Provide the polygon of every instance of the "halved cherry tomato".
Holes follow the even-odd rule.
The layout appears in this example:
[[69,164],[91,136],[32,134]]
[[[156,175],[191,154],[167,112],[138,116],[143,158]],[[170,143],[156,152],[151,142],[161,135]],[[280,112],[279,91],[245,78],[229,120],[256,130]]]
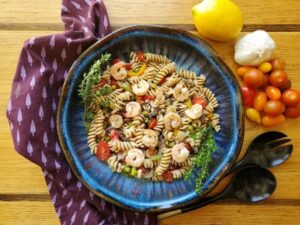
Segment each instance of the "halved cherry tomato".
[[269,78],[271,84],[276,87],[280,87],[278,88],[285,86],[288,81],[288,76],[286,72],[282,70],[276,70],[272,72]]
[[243,66],[241,67],[239,67],[237,71],[237,74],[242,77],[243,75],[244,77],[244,73],[245,74],[247,70],[252,69],[253,69],[253,67]]
[[265,90],[265,92],[268,98],[272,100],[277,100],[281,99],[281,92],[279,88],[272,86],[267,86]]
[[100,141],[97,147],[97,153],[96,151],[97,156],[99,159],[104,161],[108,159],[110,156],[110,152],[111,154],[109,146],[105,141]]
[[277,100],[271,100],[267,102],[264,107],[264,111],[267,115],[272,116],[277,116],[283,112],[284,108],[284,106],[282,102]]
[[260,91],[258,92],[257,92],[255,96],[253,105],[254,107],[257,111],[261,111],[263,110],[265,105],[267,101],[267,96],[264,92]]
[[299,103],[294,107],[287,107],[285,113],[286,117],[292,118],[296,118],[300,117],[300,103]]
[[171,172],[171,171],[168,170],[166,171],[162,174],[162,176],[165,182],[170,183],[173,181],[173,176]]
[[285,64],[285,62],[282,58],[276,57],[277,58],[272,58],[274,59],[270,60],[271,66],[272,64],[272,68],[273,72],[275,70],[280,70],[281,68],[281,70],[285,69],[286,62]]
[[120,139],[120,135],[118,131],[114,129],[112,129],[109,134],[110,141],[111,140],[119,140]]
[[113,60],[112,63],[113,64],[115,64],[121,61],[121,59],[117,58]]
[[244,105],[247,107],[252,107],[253,105],[255,94],[255,90],[251,88],[245,86],[241,88],[242,90]]
[[155,100],[156,97],[154,96],[149,95],[145,95],[144,97],[144,101],[149,100],[150,101]]
[[140,103],[144,101],[144,99],[145,101],[144,96],[136,96],[136,101]]
[[244,75],[244,82],[245,82],[247,86],[255,88],[262,86],[264,81],[264,75],[260,70],[256,69],[250,69],[246,71]]
[[267,127],[276,126],[282,124],[285,120],[285,116],[281,114],[280,115],[273,117],[274,116],[269,116],[267,115],[263,116],[262,121],[263,126]]
[[289,90],[285,90],[282,95],[282,100],[285,105],[291,107],[295,107],[300,101],[300,95],[298,91],[293,89],[287,89]]
[[140,50],[137,54],[137,56],[140,61],[144,61],[144,59],[145,59],[143,54]]
[[192,99],[192,103],[193,105],[198,104],[202,105],[203,108],[205,108],[207,103],[206,104],[206,100],[203,98],[199,96],[197,96]]
[[153,118],[150,122],[148,126],[149,129],[152,129],[156,127],[157,125],[157,119],[155,118]]
[[117,88],[120,88],[120,86],[117,80],[116,80],[112,78],[111,81],[111,85],[113,85]]
[[131,70],[132,69],[132,65],[130,63],[126,63],[128,64],[124,64],[126,65],[124,66],[126,70]]

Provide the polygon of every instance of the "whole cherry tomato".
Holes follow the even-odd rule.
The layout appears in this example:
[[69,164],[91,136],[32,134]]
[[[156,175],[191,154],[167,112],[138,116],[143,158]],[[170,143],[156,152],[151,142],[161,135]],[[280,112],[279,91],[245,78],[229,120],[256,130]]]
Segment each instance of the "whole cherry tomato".
[[247,70],[252,69],[253,69],[253,67],[243,66],[241,67],[239,67],[237,71],[237,74],[242,77],[243,75],[244,77],[244,73],[245,74]]
[[202,105],[203,108],[207,107],[206,106],[206,100],[203,98],[199,96],[197,96],[192,99],[192,103],[193,105],[198,104]]
[[171,172],[171,171],[168,170],[166,171],[162,174],[162,176],[165,182],[170,183],[173,181],[173,176]]
[[110,156],[110,149],[108,144],[104,141],[100,141],[97,147],[97,153],[96,151],[97,156],[99,159],[104,161],[107,160]]
[[267,73],[271,71],[272,70],[272,66],[271,63],[267,62],[263,62],[263,63],[259,65],[258,69],[264,73]]
[[253,105],[256,110],[259,111],[263,111],[265,105],[267,101],[267,96],[264,92],[260,91],[258,91],[255,96]]
[[300,101],[300,95],[298,91],[293,89],[287,89],[289,90],[285,90],[282,95],[282,99],[283,103],[287,106],[292,107],[296,106]]
[[300,103],[299,103],[294,107],[287,107],[285,113],[286,117],[291,118],[296,118],[300,117]]
[[260,124],[261,122],[261,118],[260,114],[256,109],[252,108],[247,108],[246,111],[246,115],[249,120],[256,123]]
[[285,61],[281,58],[277,57],[275,59],[274,57],[271,61],[270,59],[271,66],[272,64],[272,68],[273,72],[275,70],[284,70],[286,65]]
[[253,105],[255,94],[255,90],[251,88],[245,86],[241,88],[242,90],[244,105],[247,107],[252,107]]
[[272,100],[280,100],[281,98],[281,92],[279,88],[272,86],[267,86],[265,90],[265,92],[268,98]]
[[246,71],[244,75],[244,82],[245,82],[247,86],[255,88],[260,87],[262,84],[263,86],[264,79],[264,75],[260,70],[256,69],[250,69]]
[[272,116],[277,116],[283,112],[284,108],[284,107],[283,103],[277,100],[271,100],[267,102],[264,107],[264,111],[267,115]]
[[285,120],[285,116],[281,114],[279,115],[274,117],[272,116],[267,115],[263,116],[262,121],[263,126],[267,127],[276,126],[282,124]]
[[285,86],[288,81],[288,76],[286,72],[282,70],[276,70],[272,72],[269,78],[271,84],[276,87],[280,87],[278,88]]

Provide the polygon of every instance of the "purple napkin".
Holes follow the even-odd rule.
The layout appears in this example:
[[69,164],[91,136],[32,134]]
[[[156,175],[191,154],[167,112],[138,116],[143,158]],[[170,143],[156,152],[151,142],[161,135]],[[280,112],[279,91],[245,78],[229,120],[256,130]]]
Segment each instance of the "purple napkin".
[[88,47],[96,41],[110,32],[110,26],[105,6],[101,0],[63,0],[62,7],[62,19],[65,25],[64,33],[30,39],[26,41],[22,50],[13,82],[11,96],[7,109],[7,113],[15,148],[19,153],[42,168],[51,197],[57,213],[62,224],[67,225],[71,224],[78,225],[91,224],[96,225],[101,224],[156,224],[157,220],[154,215],[133,212],[121,209],[97,197],[80,183],[70,169],[59,145],[55,124],[57,108],[62,86],[69,69],[76,58]]

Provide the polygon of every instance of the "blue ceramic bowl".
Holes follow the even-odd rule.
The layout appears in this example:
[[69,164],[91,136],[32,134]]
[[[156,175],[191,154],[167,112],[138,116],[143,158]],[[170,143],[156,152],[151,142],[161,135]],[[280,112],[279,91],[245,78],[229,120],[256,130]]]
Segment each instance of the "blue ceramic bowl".
[[[236,159],[242,145],[244,129],[244,122],[240,89],[236,79],[232,73],[209,45],[198,37],[184,31],[152,26],[134,26],[119,30],[98,41],[83,53],[74,63],[64,84],[57,117],[57,125],[60,141],[69,164],[81,182],[94,193],[111,202],[124,207],[138,211],[160,211],[174,209],[191,203],[212,189]],[[194,191],[195,187],[193,180],[185,181],[183,179],[177,180],[172,183],[155,182],[128,177],[122,174],[113,173],[106,163],[99,161],[95,156],[91,154],[87,142],[87,135],[84,128],[83,119],[83,107],[80,103],[80,99],[78,95],[78,86],[83,78],[83,74],[100,55],[106,52],[111,53],[113,58],[129,59],[129,52],[138,50],[165,55],[173,61],[179,67],[193,71],[197,74],[204,74],[207,80],[205,85],[215,93],[220,105],[217,110],[220,115],[220,122],[221,128],[220,132],[215,134],[218,150],[214,153],[209,174],[203,185],[203,190],[198,194]]]

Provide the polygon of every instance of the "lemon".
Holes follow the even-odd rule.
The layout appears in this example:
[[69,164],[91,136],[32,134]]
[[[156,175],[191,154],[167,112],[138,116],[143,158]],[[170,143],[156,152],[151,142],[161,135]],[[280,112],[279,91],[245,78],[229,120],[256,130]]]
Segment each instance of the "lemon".
[[227,41],[234,38],[238,36],[241,31],[243,24],[242,14],[240,9],[236,4],[229,0],[203,0],[202,2],[192,8],[192,13],[194,18],[194,22],[199,33],[205,37],[213,40],[220,41]]

